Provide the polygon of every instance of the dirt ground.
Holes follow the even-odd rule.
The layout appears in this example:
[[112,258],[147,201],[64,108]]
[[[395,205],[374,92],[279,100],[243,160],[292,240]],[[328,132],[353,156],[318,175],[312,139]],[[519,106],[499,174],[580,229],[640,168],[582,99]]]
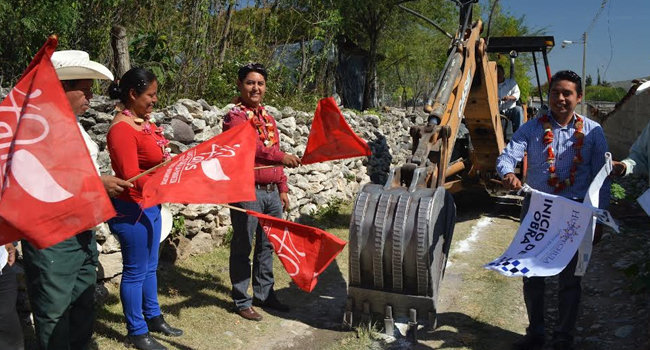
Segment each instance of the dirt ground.
[[[348,261],[346,248],[319,279],[319,284],[312,293],[304,293],[294,286],[276,261],[276,290],[279,298],[291,306],[290,313],[263,312],[263,322],[244,321],[232,312],[227,273],[227,247],[178,265],[161,265],[159,276],[160,303],[168,321],[185,329],[186,334],[179,338],[155,336],[171,349],[254,349],[269,350],[292,349],[325,350],[350,349],[438,349],[481,350],[506,349],[525,332],[527,321],[521,290],[521,278],[508,278],[484,269],[482,265],[500,255],[510,242],[518,225],[520,207],[514,203],[495,204],[494,200],[482,193],[456,196],[458,217],[445,277],[441,285],[438,324],[435,330],[419,329],[417,343],[398,338],[381,336],[381,322],[375,322],[373,332],[362,326],[351,330],[341,326],[346,299]],[[623,230],[620,235],[609,231],[595,249],[588,273],[583,280],[583,297],[576,338],[576,348],[588,350],[650,350],[648,339],[649,318],[648,309],[649,294],[633,294],[630,289],[631,280],[622,270],[648,255],[650,245],[647,233],[650,228],[650,220],[635,208],[613,213],[623,218]],[[109,295],[98,316],[93,348],[104,349],[123,349],[124,325],[116,286],[109,286]],[[556,285],[552,281],[548,287],[547,324],[551,333],[557,308],[553,298]],[[330,231],[346,239],[347,230],[342,226]]]
[[[417,344],[402,338],[395,339],[372,336],[370,344],[354,340],[355,335],[342,331],[340,323],[345,297],[344,281],[347,267],[338,265],[328,271],[329,276],[321,281],[322,290],[317,290],[319,295],[290,315],[291,320],[281,320],[291,331],[278,337],[264,336],[249,344],[248,348],[275,349],[330,349],[343,348],[406,349],[506,349],[525,332],[527,321],[521,290],[521,279],[504,277],[483,269],[482,265],[499,255],[508,245],[518,225],[520,207],[514,203],[495,204],[493,199],[479,193],[456,198],[458,209],[458,220],[445,278],[441,286],[440,309],[437,329],[433,331],[419,330]],[[588,350],[616,350],[650,349],[648,341],[649,318],[648,311],[649,294],[633,294],[629,287],[632,281],[621,270],[647,254],[649,247],[647,233],[650,228],[650,220],[640,212],[616,213],[623,217],[621,235],[607,229],[604,239],[595,247],[589,270],[583,280],[583,295],[581,315],[578,322],[576,336],[576,348]],[[551,277],[547,289],[547,334],[551,334],[557,311],[555,292],[558,284]]]

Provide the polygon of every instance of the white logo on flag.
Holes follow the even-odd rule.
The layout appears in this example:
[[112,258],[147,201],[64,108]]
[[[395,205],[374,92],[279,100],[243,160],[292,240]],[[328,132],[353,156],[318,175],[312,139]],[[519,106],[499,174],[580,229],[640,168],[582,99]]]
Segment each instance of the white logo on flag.
[[179,160],[171,164],[165,173],[160,185],[172,184],[180,182],[185,171],[189,171],[196,170],[200,164],[201,169],[205,176],[215,181],[227,181],[231,179],[224,171],[218,158],[228,158],[236,156],[236,150],[240,147],[239,143],[232,146],[228,145],[224,145],[212,144],[209,152],[196,153],[196,150],[192,150],[180,157]]
[[[9,154],[9,150],[13,141],[14,145],[26,145],[35,144],[43,140],[49,133],[50,129],[46,119],[39,114],[25,113],[22,117],[22,123],[31,120],[41,124],[42,130],[38,136],[23,140],[19,139],[13,140],[14,132],[9,124],[5,122],[0,122],[0,127],[5,129],[0,133],[0,139],[9,139],[8,141],[0,143],[0,176],[0,186],[10,185],[3,183],[7,166],[11,162],[10,170],[18,185],[24,189],[29,195],[42,202],[53,203],[65,200],[73,196],[56,181],[37,157],[26,149],[21,149]],[[14,91],[24,96],[27,94],[14,87],[7,97],[11,103],[11,106],[0,106],[0,119],[9,119],[13,113],[17,126],[21,119],[22,106],[18,106],[14,95]],[[41,89],[36,89],[29,95],[28,99],[37,99],[42,93]],[[28,107],[40,111],[40,107],[28,103]]]
[[[276,245],[277,249],[276,250],[278,257],[282,260],[286,261],[293,266],[294,270],[293,272],[287,270],[287,271],[291,277],[298,275],[300,272],[300,257],[304,257],[307,255],[303,252],[301,252],[297,249],[292,241],[289,229],[285,226],[284,232],[282,238],[275,234],[271,233],[272,226],[263,225],[263,228],[270,238],[276,241],[278,245]],[[286,252],[285,254],[283,250]]]

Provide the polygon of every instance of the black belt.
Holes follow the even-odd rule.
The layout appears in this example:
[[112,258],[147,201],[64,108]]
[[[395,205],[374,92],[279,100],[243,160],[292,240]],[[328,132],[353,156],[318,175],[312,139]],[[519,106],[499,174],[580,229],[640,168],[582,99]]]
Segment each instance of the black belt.
[[270,183],[266,184],[255,184],[256,189],[259,189],[264,190],[267,192],[273,192],[276,190],[277,186],[275,183]]

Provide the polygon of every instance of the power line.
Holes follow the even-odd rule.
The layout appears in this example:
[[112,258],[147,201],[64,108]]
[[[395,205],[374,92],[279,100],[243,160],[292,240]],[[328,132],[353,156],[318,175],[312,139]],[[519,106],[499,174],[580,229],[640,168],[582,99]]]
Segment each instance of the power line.
[[607,21],[608,27],[608,31],[610,47],[610,55],[608,63],[603,74],[606,76],[607,71],[612,61],[614,52],[613,48],[613,44],[611,32],[611,25],[610,21],[611,17],[611,3],[610,1],[608,8]]
[[603,11],[608,1],[609,0],[602,0],[600,7],[597,12],[590,24],[585,32],[588,33],[592,30],[596,22]]

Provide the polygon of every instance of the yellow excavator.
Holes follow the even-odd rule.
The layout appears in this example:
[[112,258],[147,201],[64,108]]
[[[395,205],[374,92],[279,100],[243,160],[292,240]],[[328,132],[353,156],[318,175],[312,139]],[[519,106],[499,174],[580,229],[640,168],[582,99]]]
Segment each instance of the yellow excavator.
[[[481,38],[483,25],[480,20],[472,22],[472,7],[477,0],[456,1],[460,8],[459,28],[450,45],[449,55],[440,78],[424,109],[428,116],[426,124],[411,128],[412,154],[404,164],[391,168],[385,184],[366,184],[356,197],[351,219],[349,235],[349,274],[348,299],[343,322],[350,326],[360,321],[383,320],[386,334],[392,335],[396,319],[407,319],[410,334],[415,336],[418,325],[426,324],[430,328],[435,328],[439,284],[443,277],[456,219],[456,208],[451,194],[469,187],[481,187],[491,191],[500,186],[494,165],[505,144],[497,88],[496,62],[488,60],[488,52],[503,53],[513,56],[520,52],[532,52],[539,87],[539,77],[535,53],[542,53],[548,80],[551,76],[546,53],[554,44],[553,37],[515,37]],[[525,161],[519,175],[525,176]]]

